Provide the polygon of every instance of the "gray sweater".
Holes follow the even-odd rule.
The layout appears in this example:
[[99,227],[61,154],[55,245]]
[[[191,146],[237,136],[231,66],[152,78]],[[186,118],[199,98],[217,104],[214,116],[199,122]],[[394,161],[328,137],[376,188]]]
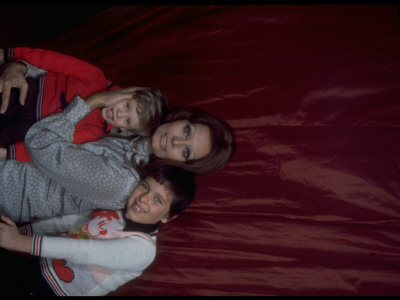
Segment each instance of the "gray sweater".
[[149,158],[147,139],[143,138],[138,141],[136,149],[132,147],[132,142],[124,139],[106,137],[94,142],[83,144],[73,144],[73,133],[76,124],[90,112],[89,106],[80,98],[76,97],[64,111],[50,116],[34,124],[28,132],[25,138],[25,143],[34,162],[22,162],[11,160],[0,160],[0,213],[8,216],[16,222],[23,222],[32,221],[38,218],[57,216],[97,208],[114,210],[124,208],[127,199],[139,181],[138,172],[131,166],[130,159],[134,153],[136,162],[142,161],[147,162]]

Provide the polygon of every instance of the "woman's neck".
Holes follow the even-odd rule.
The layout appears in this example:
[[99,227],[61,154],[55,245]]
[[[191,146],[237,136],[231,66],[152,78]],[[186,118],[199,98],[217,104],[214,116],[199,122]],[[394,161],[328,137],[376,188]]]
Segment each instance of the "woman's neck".
[[152,139],[151,141],[151,137],[150,135],[147,139],[147,143],[148,147],[150,153],[153,153],[153,150],[151,144]]

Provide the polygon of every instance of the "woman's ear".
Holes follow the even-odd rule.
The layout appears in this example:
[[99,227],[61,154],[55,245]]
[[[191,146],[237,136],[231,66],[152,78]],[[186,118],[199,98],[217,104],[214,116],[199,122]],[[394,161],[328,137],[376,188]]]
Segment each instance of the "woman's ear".
[[168,219],[168,216],[165,217],[160,221],[165,224],[165,223],[169,222],[178,217],[178,215],[177,215],[173,216],[173,217]]

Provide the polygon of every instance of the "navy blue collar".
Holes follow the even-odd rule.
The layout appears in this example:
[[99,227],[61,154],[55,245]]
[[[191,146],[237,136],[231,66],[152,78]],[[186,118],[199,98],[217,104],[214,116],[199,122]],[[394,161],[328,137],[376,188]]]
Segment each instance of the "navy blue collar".
[[127,216],[126,213],[126,209],[121,212],[126,223],[125,227],[124,227],[123,231],[135,231],[142,232],[147,234],[151,234],[157,231],[160,222],[159,222],[155,224],[143,224],[131,221]]

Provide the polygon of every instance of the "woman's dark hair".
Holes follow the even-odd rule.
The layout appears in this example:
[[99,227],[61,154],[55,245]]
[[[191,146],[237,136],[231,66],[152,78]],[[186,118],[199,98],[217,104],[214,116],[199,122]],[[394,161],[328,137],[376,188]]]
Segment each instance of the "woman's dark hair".
[[[202,124],[209,127],[211,136],[211,151],[207,156],[202,158],[183,162],[163,159],[166,163],[178,166],[184,169],[195,173],[196,174],[203,174],[213,172],[222,169],[231,159],[236,149],[235,137],[232,128],[223,120],[203,110],[195,108],[185,108],[176,107],[172,108],[169,108],[162,122],[162,124],[180,120],[187,120],[191,123],[196,124]],[[151,155],[151,160],[155,159],[155,155]]]
[[169,219],[184,212],[184,211],[190,204],[193,200],[195,195],[195,187],[194,174],[179,167],[163,163],[162,159],[155,159],[141,168],[139,172],[140,178],[151,177],[155,179],[160,184],[172,191],[174,197],[170,207],[169,215]]

